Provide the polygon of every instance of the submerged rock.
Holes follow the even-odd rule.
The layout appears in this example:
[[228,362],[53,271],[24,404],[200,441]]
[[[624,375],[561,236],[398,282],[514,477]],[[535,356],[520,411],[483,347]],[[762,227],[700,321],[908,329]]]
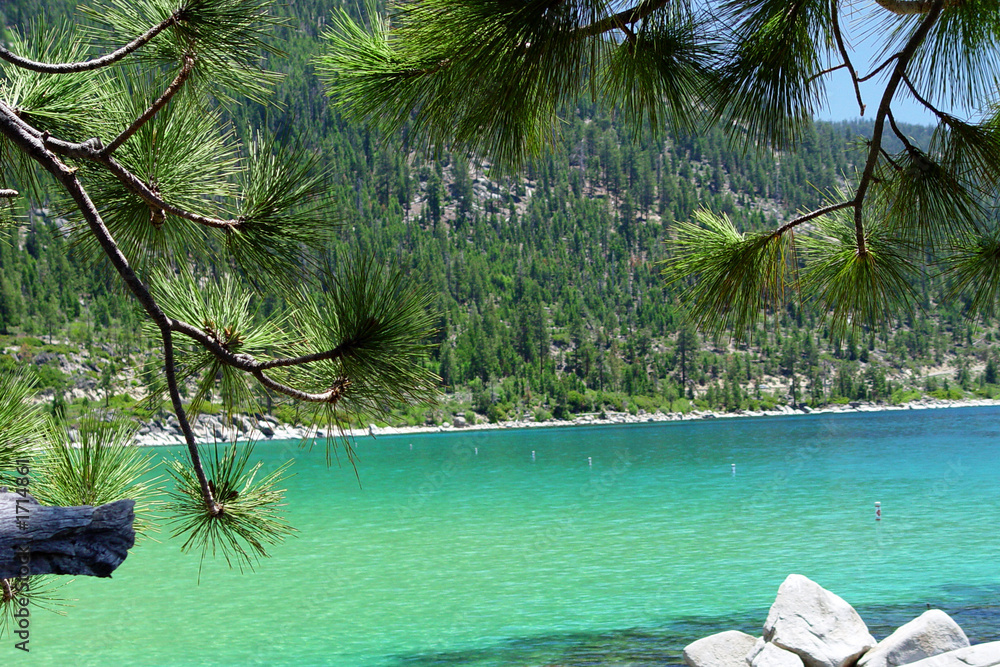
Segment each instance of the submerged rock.
[[696,641],[684,648],[683,655],[686,664],[692,667],[746,667],[745,657],[754,647],[757,641],[755,637],[739,631],[727,631],[706,637]]
[[864,622],[852,606],[841,598],[802,575],[790,574],[780,586],[776,599],[770,609],[764,628],[764,639],[799,656],[807,667],[848,667],[854,664],[860,656],[877,644]]
[[959,625],[942,610],[933,609],[927,611],[917,618],[903,625],[863,656],[859,662],[857,667],[895,667],[912,663],[933,656],[970,646],[968,639]]

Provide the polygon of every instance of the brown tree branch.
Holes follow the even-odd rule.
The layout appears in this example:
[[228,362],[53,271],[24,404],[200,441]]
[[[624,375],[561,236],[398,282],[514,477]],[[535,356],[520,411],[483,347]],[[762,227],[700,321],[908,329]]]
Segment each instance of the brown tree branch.
[[193,70],[195,59],[191,54],[184,54],[184,63],[179,73],[159,98],[124,131],[109,144],[101,153],[105,156],[109,156],[136,132],[147,122],[156,115],[183,86]]
[[852,63],[848,52],[846,48],[839,22],[838,13],[839,8],[835,6],[832,15],[833,29],[836,41],[844,63],[849,72],[859,106],[860,114],[863,117],[866,106],[863,101],[857,73]]
[[780,237],[787,232],[804,223],[842,209],[856,206],[856,200],[850,200],[850,201],[829,205],[815,210],[797,217],[786,223],[780,227],[771,234],[772,238]]
[[[936,4],[936,0],[875,0],[879,5],[885,9],[897,15],[907,15],[928,14],[933,10]],[[949,8],[958,5],[963,0],[946,0],[942,8]]]
[[615,29],[622,29],[626,26],[638,22],[668,4],[669,0],[644,0],[632,7],[578,29],[573,33],[577,36],[584,38],[596,36]]
[[105,166],[123,185],[149,205],[151,210],[162,211],[207,227],[222,229],[238,229],[244,222],[238,219],[226,220],[198,214],[178,207],[168,202],[154,192],[150,186],[111,157],[105,155],[101,141],[96,137],[80,143],[67,142],[49,137],[44,137],[46,146],[54,152],[63,156],[92,161]]
[[903,81],[910,91],[916,100],[933,113],[940,119],[944,119],[944,114],[920,95],[904,71],[903,77]]
[[173,25],[179,20],[178,13],[175,13],[134,40],[117,50],[104,56],[88,61],[73,63],[51,64],[38,62],[16,55],[0,45],[0,58],[18,67],[39,73],[64,74],[95,70],[116,63],[145,45],[165,29]]
[[204,500],[211,514],[216,515],[222,511],[221,506],[215,501],[201,462],[198,450],[180,396],[176,381],[172,352],[171,321],[159,307],[148,288],[139,278],[117,245],[89,196],[76,176],[76,169],[67,166],[47,147],[41,133],[30,132],[4,109],[0,109],[0,131],[20,149],[51,174],[69,194],[114,268],[151,319],[160,329],[164,344],[165,364],[169,391],[175,412],[184,434],[194,469],[201,485]]
[[171,320],[171,330],[182,333],[200,344],[220,361],[234,368],[250,373],[265,386],[287,396],[307,402],[320,403],[336,402],[343,393],[343,387],[338,386],[321,393],[305,392],[277,381],[264,374],[265,370],[280,367],[290,367],[323,360],[337,359],[345,354],[349,344],[344,342],[333,349],[299,357],[264,361],[258,361],[249,354],[231,352],[213,336],[202,329],[180,320]]
[[864,256],[867,252],[865,241],[865,232],[863,220],[863,206],[868,189],[872,182],[876,165],[881,151],[886,119],[890,112],[891,103],[910,61],[938,18],[946,0],[933,0],[931,9],[927,13],[903,49],[897,54],[893,71],[889,78],[877,111],[868,156],[856,192],[855,223],[858,254]]
[[900,130],[895,121],[894,116],[890,110],[887,114],[887,118],[890,124],[891,129],[904,146],[907,151],[911,153],[920,152],[910,141],[908,137]]
[[858,79],[859,82],[865,82],[872,78],[888,66],[899,57],[898,53],[889,57],[871,72],[868,74]]

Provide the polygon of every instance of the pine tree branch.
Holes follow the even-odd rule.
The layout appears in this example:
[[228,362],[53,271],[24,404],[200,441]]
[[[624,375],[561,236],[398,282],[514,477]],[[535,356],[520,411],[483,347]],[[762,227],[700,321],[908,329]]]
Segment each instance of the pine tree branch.
[[630,8],[607,17],[589,25],[581,27],[573,33],[577,36],[583,38],[593,37],[617,29],[623,29],[626,25],[634,24],[667,5],[670,0],[646,0]]
[[38,62],[16,55],[0,45],[0,58],[18,67],[39,73],[56,74],[64,74],[95,70],[108,66],[117,62],[141,48],[164,30],[173,25],[179,20],[179,12],[175,13],[134,40],[117,50],[104,56],[88,61],[73,63],[51,64]]
[[98,137],[77,144],[45,136],[44,140],[47,148],[60,155],[95,162],[104,166],[128,189],[146,202],[155,215],[162,211],[207,227],[221,229],[239,229],[244,222],[238,219],[226,220],[198,214],[178,207],[168,202],[153,191],[152,187],[105,153],[102,143]]
[[940,119],[944,119],[944,114],[919,94],[908,76],[904,72],[903,77],[903,81],[910,91],[914,98],[926,108],[933,113]]
[[847,67],[846,63],[841,63],[841,64],[830,67],[819,72],[809,77],[808,82],[812,83],[811,82],[825,75],[839,70]]
[[884,61],[870,73],[858,79],[859,82],[865,82],[877,75],[899,57],[898,53],[891,56]]
[[880,154],[885,127],[885,121],[890,112],[892,101],[909,63],[941,13],[946,0],[933,0],[933,6],[925,16],[904,47],[896,56],[894,69],[887,83],[877,112],[868,155],[856,192],[854,217],[857,242],[857,251],[860,257],[867,253],[865,241],[865,230],[863,220],[863,206],[867,192],[873,180],[875,170]]
[[891,129],[904,146],[907,151],[912,154],[914,153],[918,153],[919,151],[910,141],[908,137],[900,130],[895,121],[894,116],[890,110],[887,114]]
[[851,80],[855,90],[857,100],[859,105],[860,115],[863,116],[865,111],[866,106],[863,101],[857,74],[845,45],[839,22],[838,13],[839,8],[835,4],[832,14],[832,25],[837,45],[843,59],[844,63],[850,74]]
[[902,171],[902,167],[892,158],[884,148],[880,148],[881,154],[886,161],[898,172]]
[[202,466],[193,433],[188,423],[177,385],[173,359],[170,327],[171,321],[159,307],[148,288],[139,278],[118,247],[95,206],[76,176],[77,169],[66,166],[46,145],[43,133],[25,128],[23,121],[12,116],[5,105],[0,110],[0,131],[20,149],[54,177],[68,193],[87,222],[88,226],[116,271],[151,319],[161,331],[164,344],[165,362],[169,390],[176,415],[182,427],[192,463],[202,487],[203,497],[210,513],[215,515],[221,512],[221,506],[215,501]]
[[[934,9],[936,4],[935,0],[876,0],[877,4],[889,11],[897,15],[907,15],[928,14]],[[942,7],[947,8],[960,4],[964,0],[947,0]]]
[[263,373],[270,368],[297,366],[317,361],[337,359],[343,356],[350,349],[350,342],[345,342],[330,350],[300,357],[265,361],[258,361],[251,355],[231,352],[213,336],[201,329],[183,321],[171,320],[171,329],[187,336],[200,344],[222,362],[234,368],[250,373],[265,386],[291,398],[314,403],[332,403],[337,401],[343,393],[344,386],[338,386],[321,393],[305,392],[277,381]]
[[193,70],[195,62],[194,56],[186,53],[183,59],[184,63],[179,73],[159,98],[124,131],[109,144],[101,153],[105,156],[109,156],[116,150],[146,123],[158,113],[183,86]]
[[850,200],[850,201],[829,205],[815,210],[797,217],[781,226],[771,234],[771,238],[777,238],[790,231],[801,224],[839,210],[856,206],[857,200]]

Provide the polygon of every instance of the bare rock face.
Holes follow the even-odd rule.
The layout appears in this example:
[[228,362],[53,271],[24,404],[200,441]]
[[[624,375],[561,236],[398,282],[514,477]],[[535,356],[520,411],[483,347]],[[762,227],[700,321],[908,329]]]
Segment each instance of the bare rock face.
[[806,667],[848,667],[854,664],[860,656],[877,644],[864,622],[850,604],[802,575],[792,574],[780,586],[776,599],[770,609],[764,628],[764,639],[799,656]]
[[745,657],[753,648],[757,641],[755,637],[739,631],[727,631],[699,639],[683,649],[684,660],[689,667],[746,667]]
[[803,667],[803,662],[801,658],[794,653],[778,647],[771,643],[765,643],[752,660],[748,660],[750,667]]
[[861,658],[857,667],[895,667],[912,663],[936,655],[968,647],[969,642],[965,634],[955,621],[942,611],[934,609],[927,611],[922,615],[899,628]]
[[909,664],[908,667],[995,667],[1000,665],[1000,642],[992,642],[984,644],[979,644],[929,657]]

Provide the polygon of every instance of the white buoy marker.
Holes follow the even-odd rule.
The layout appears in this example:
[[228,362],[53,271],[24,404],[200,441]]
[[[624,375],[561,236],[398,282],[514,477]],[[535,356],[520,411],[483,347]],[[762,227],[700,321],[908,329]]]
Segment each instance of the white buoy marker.
[[735,476],[736,474],[736,464],[734,463],[731,464],[732,475]]
[[875,503],[875,520],[880,522],[881,518],[881,503],[877,501]]
[[535,450],[532,450],[531,455],[532,462],[533,460],[534,462],[536,457],[535,453]]
[[592,466],[592,457],[588,457],[588,464],[591,468]]

